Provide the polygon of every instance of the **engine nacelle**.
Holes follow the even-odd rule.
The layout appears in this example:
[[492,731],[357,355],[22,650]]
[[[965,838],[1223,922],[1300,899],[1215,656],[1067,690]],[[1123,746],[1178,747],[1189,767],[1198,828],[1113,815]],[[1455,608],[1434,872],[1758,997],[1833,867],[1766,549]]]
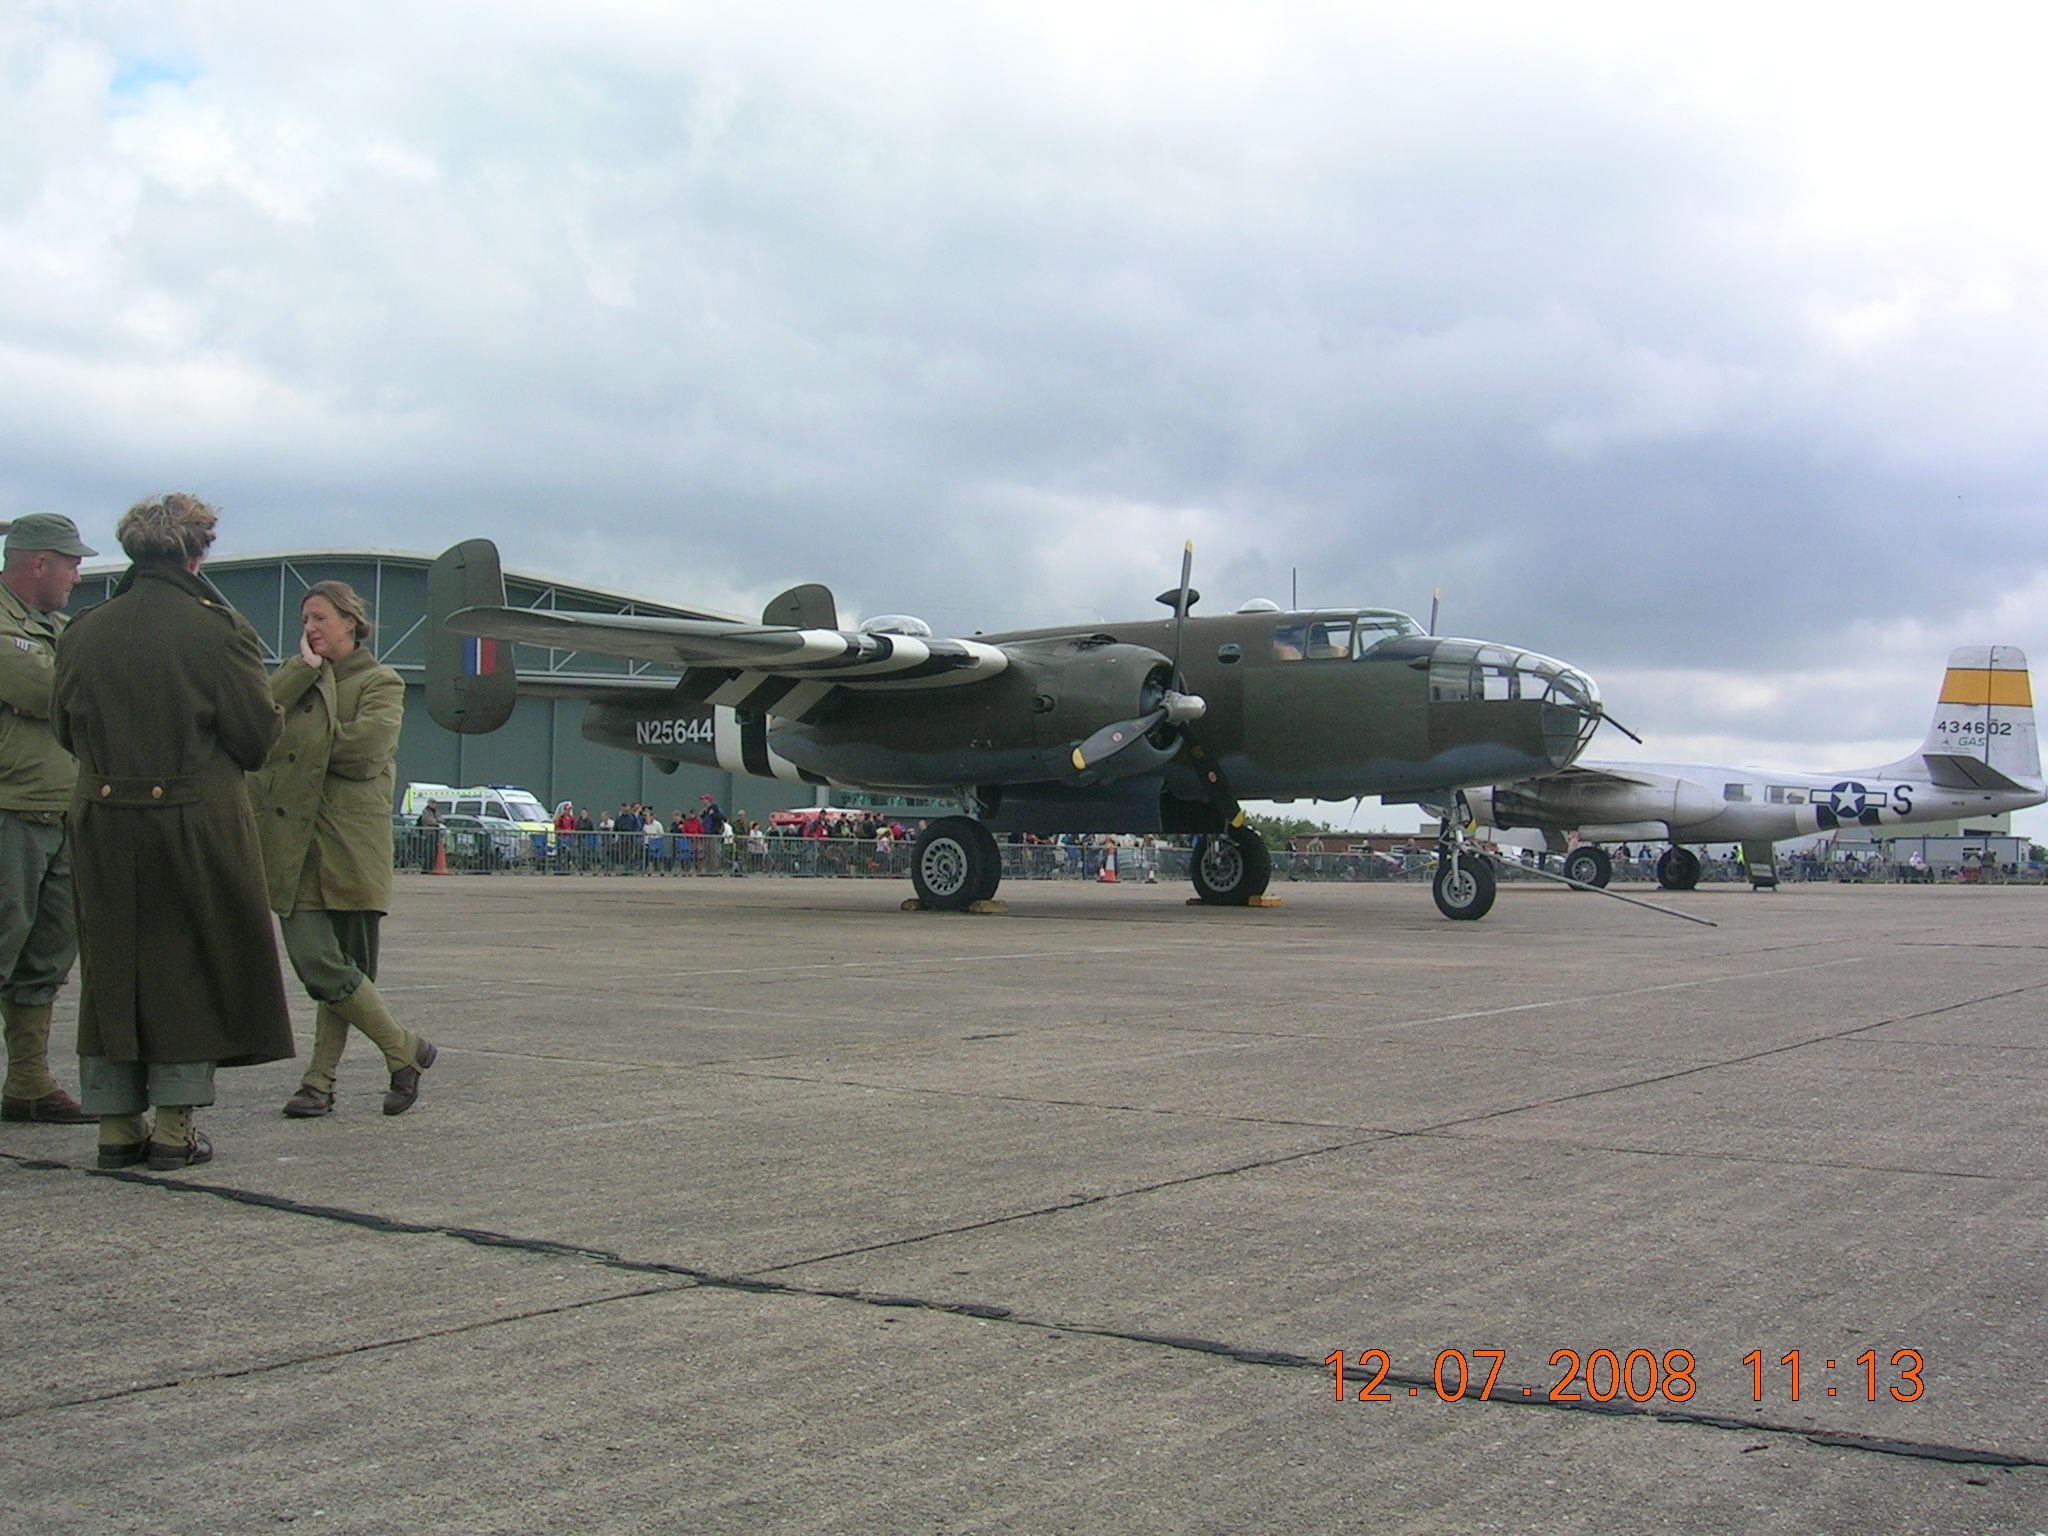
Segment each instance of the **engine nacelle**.
[[1477,819],[1499,829],[1608,827],[1649,825],[1661,827],[1691,819],[1693,796],[1684,795],[1685,781],[1668,775],[1634,774],[1634,782],[1621,783],[1602,778],[1578,778],[1566,773],[1557,777],[1530,779],[1466,792]]
[[1102,727],[1154,711],[1172,680],[1168,658],[1149,648],[1085,637],[1011,646],[1011,665],[994,679],[955,689],[904,691],[845,689],[819,722],[778,722],[769,734],[772,749],[803,769],[853,782],[905,789],[1036,783],[1086,784],[1110,781],[1155,771],[1179,750],[1179,734],[1161,727],[1081,775],[1072,764],[1073,749]]

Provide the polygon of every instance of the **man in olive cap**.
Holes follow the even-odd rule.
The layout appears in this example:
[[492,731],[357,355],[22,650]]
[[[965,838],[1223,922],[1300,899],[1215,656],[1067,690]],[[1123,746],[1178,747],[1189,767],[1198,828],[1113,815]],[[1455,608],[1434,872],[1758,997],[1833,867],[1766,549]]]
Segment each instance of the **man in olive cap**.
[[55,740],[50,721],[56,644],[82,559],[98,553],[82,543],[74,522],[58,514],[36,513],[17,519],[7,529],[0,572],[0,994],[7,1062],[0,1119],[76,1124],[93,1121],[49,1073],[48,1044],[54,1000],[76,957],[71,857],[66,816],[77,772],[74,758]]

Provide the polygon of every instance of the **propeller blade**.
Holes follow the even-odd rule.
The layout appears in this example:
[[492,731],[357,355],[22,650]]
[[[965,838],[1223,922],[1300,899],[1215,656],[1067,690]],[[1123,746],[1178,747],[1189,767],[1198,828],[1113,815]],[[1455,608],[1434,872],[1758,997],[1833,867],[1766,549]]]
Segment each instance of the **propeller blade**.
[[1431,606],[1427,634],[1435,636],[1438,621],[1441,595],[1440,589],[1433,589]]
[[1087,772],[1129,747],[1167,718],[1167,711],[1161,707],[1140,718],[1114,723],[1099,730],[1074,749],[1071,760],[1078,772]]
[[1185,540],[1179,584],[1173,592],[1161,595],[1160,601],[1174,606],[1175,622],[1168,684],[1156,708],[1141,717],[1104,726],[1073,749],[1070,760],[1077,772],[1087,773],[1138,742],[1163,723],[1182,727],[1206,714],[1206,702],[1202,697],[1177,691],[1172,685],[1179,682],[1184,632],[1189,609],[1197,596],[1191,586],[1193,540]]
[[1184,545],[1183,560],[1178,589],[1173,647],[1170,659],[1172,668],[1171,679],[1176,682],[1180,680],[1180,672],[1183,634],[1190,604],[1193,543],[1189,538]]
[[1162,696],[1159,706],[1142,717],[1114,723],[1099,730],[1074,749],[1071,759],[1077,771],[1088,772],[1132,746],[1163,723],[1179,726],[1200,718],[1206,713],[1206,701],[1200,696],[1169,691]]

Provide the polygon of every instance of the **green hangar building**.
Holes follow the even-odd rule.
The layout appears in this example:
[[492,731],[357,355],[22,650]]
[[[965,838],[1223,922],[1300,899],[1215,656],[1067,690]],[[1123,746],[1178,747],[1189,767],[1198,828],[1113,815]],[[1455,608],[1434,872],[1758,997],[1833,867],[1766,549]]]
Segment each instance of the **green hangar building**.
[[[514,648],[523,693],[508,724],[488,736],[461,736],[434,724],[426,710],[424,678],[427,571],[433,556],[383,551],[310,551],[209,558],[203,573],[256,629],[269,668],[298,652],[300,602],[309,586],[324,579],[345,582],[365,600],[375,629],[368,646],[406,682],[406,712],[397,761],[398,786],[418,781],[450,785],[512,784],[525,787],[549,809],[565,799],[598,815],[625,802],[646,803],[664,818],[710,793],[729,814],[743,809],[758,820],[772,809],[813,802],[806,788],[711,768],[671,765],[590,742],[581,733],[584,704],[572,689],[610,680],[674,680],[678,673],[607,657],[524,646]],[[732,616],[507,571],[507,600],[510,605],[569,612],[728,619]],[[68,607],[75,614],[108,598],[127,566],[88,565]]]

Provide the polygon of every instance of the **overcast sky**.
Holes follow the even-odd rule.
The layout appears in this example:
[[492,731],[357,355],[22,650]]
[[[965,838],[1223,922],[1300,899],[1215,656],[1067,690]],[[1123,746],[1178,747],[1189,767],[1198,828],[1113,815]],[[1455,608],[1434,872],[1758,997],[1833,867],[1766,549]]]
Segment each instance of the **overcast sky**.
[[1300,589],[1303,602],[1445,608],[1444,628],[1534,646],[1587,667],[1647,750],[1604,733],[1594,752],[1827,769],[1884,760],[1917,745],[1953,644],[2011,642],[2048,661],[2048,201],[2041,194],[2048,14],[2029,7],[1715,7],[1683,26],[1657,6],[808,5],[428,0],[305,8],[256,0],[12,3],[0,9],[0,515],[59,509],[105,547],[117,512],[142,493],[186,488],[224,506],[223,552],[333,544],[421,550],[487,532],[512,566],[740,612],[800,578],[830,581],[848,614],[914,611],[948,633],[1149,612],[1192,535],[1205,610]]

